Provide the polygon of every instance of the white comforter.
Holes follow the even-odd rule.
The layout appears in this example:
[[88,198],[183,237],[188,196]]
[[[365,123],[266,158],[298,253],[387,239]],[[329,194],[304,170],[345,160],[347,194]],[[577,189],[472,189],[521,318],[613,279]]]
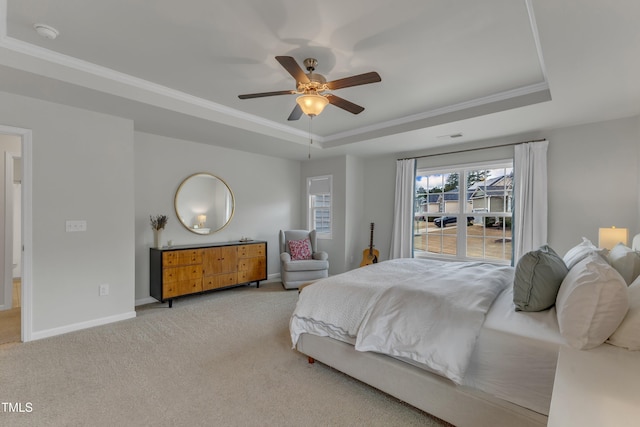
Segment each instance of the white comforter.
[[294,348],[301,333],[307,333],[326,336],[355,344],[356,350],[378,352],[420,363],[457,383],[461,383],[486,313],[499,293],[513,281],[513,268],[477,262],[448,262],[414,259],[398,259],[371,265],[322,280],[303,290],[290,322],[290,331]]

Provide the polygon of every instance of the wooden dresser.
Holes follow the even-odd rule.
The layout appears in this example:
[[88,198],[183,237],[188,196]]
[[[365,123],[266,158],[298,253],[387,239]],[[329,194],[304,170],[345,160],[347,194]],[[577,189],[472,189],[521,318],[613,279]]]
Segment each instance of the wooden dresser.
[[176,246],[159,249],[150,248],[150,295],[161,302],[168,301],[171,308],[174,298],[182,296],[256,282],[258,288],[259,282],[267,279],[267,243],[263,241],[256,241],[244,242],[236,241],[232,242]]

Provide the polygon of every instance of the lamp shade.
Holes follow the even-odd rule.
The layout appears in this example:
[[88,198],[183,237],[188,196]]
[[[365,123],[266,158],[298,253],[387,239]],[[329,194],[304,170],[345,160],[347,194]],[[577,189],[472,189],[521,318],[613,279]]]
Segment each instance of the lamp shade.
[[297,104],[299,105],[304,113],[309,116],[316,116],[320,114],[329,102],[329,101],[325,96],[314,94],[307,94],[299,96],[296,100]]
[[598,245],[600,248],[611,249],[616,245],[620,243],[627,245],[628,239],[628,230],[625,228],[620,228],[612,227],[610,228],[599,228],[599,243]]
[[199,227],[204,227],[204,225],[207,219],[206,215],[202,214],[201,214],[197,216],[197,219]]

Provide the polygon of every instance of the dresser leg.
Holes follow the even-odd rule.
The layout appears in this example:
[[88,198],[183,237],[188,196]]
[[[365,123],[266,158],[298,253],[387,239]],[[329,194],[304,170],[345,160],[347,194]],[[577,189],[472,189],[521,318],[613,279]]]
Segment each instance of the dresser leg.
[[259,288],[260,284],[260,283],[258,280],[256,283],[256,287]]
[[169,308],[172,308],[173,299],[169,299],[168,303],[169,301]]

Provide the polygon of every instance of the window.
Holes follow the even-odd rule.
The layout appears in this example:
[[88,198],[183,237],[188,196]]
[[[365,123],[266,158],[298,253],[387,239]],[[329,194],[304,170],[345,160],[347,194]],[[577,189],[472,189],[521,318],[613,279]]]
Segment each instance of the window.
[[311,177],[307,179],[308,210],[309,212],[308,223],[310,229],[315,229],[317,234],[317,238],[326,239],[330,239],[332,231],[332,175],[326,175],[328,176]]
[[416,175],[416,189],[414,201],[414,252],[416,257],[439,257],[462,260],[484,260],[505,263],[510,263],[512,254],[513,167],[513,161],[509,160],[495,163],[469,165],[444,169],[418,169]]

